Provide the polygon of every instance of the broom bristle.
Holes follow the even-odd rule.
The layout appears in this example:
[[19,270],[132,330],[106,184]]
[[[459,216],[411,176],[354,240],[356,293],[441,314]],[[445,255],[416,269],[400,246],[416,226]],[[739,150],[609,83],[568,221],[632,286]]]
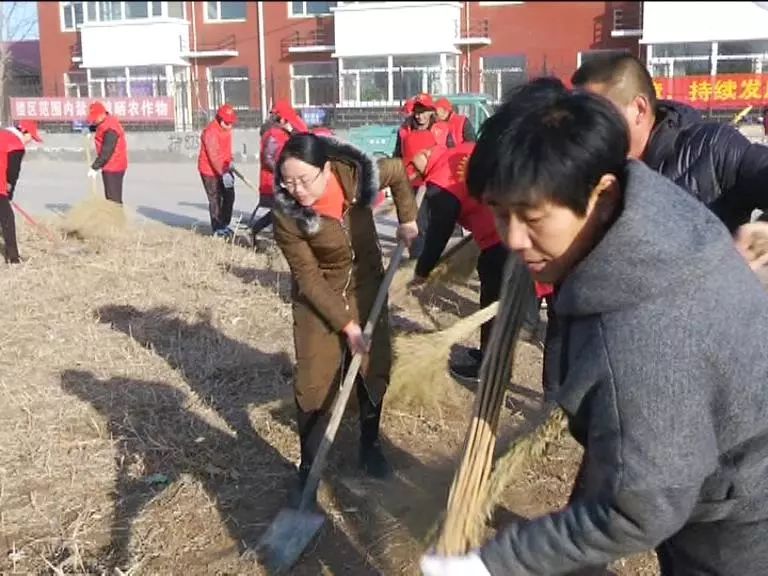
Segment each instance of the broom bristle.
[[460,243],[454,251],[438,264],[429,277],[427,283],[432,284],[442,283],[447,284],[465,284],[473,274],[476,268],[480,250],[474,241]]
[[561,438],[567,429],[567,421],[565,413],[559,407],[552,410],[545,421],[534,429],[531,433],[518,439],[512,443],[503,456],[497,460],[492,473],[488,481],[488,488],[479,507],[479,514],[472,520],[469,536],[473,546],[481,545],[485,523],[490,519],[496,506],[502,500],[503,494],[513,477],[519,473],[532,462],[545,456],[551,446]]
[[90,194],[86,199],[71,208],[63,217],[60,227],[64,233],[84,239],[89,238],[107,238],[119,236],[126,229],[126,208],[122,205]]
[[498,301],[458,321],[449,328],[435,333],[403,336],[396,338],[394,346],[395,360],[391,375],[391,384],[388,394],[389,401],[405,406],[413,406],[432,407],[438,402],[438,398],[444,396],[445,390],[434,385],[438,377],[444,370],[453,344],[467,338],[483,324],[495,316],[498,309]]
[[[444,252],[436,266],[428,277],[426,284],[432,286],[439,283],[450,284],[465,284],[475,271],[480,251],[470,234]],[[407,284],[413,278],[416,262],[410,261],[401,267],[397,272],[390,289],[389,296],[391,301],[398,302],[407,292]]]

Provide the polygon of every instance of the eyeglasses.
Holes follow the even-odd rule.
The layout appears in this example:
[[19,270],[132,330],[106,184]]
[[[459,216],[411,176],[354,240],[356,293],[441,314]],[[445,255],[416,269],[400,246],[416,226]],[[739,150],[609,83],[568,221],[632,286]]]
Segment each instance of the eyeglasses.
[[313,184],[319,177],[323,170],[321,168],[313,178],[309,179],[302,177],[296,180],[290,181],[285,180],[281,183],[281,187],[285,189],[290,192],[295,192],[299,184],[304,189]]

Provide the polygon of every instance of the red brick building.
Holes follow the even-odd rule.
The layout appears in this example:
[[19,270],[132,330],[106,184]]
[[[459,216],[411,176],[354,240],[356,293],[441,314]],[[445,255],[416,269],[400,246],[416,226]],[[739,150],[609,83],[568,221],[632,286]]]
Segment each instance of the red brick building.
[[483,92],[498,100],[506,89],[530,76],[553,74],[567,79],[583,58],[601,50],[628,50],[638,54],[641,2],[282,2],[38,2],[43,96],[115,97],[174,96],[177,122],[186,125],[226,100],[240,109],[246,122],[255,125],[261,119],[262,101],[268,106],[277,99],[288,99],[297,107],[396,109],[405,98],[421,90],[439,93]]

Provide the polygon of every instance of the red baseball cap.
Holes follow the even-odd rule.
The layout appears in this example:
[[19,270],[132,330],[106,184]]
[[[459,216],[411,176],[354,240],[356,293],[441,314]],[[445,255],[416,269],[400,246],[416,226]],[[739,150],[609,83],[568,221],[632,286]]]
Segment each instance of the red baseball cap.
[[105,106],[101,102],[97,101],[90,105],[86,121],[89,124],[94,124],[98,119],[102,115],[107,113]]
[[36,121],[32,120],[20,120],[16,125],[19,130],[27,133],[37,142],[41,142],[43,141],[39,134],[38,129],[38,125]]
[[237,115],[233,107],[229,104],[225,103],[219,107],[216,114],[218,118],[229,124],[233,125],[238,121]]
[[437,109],[441,109],[449,112],[453,110],[451,102],[446,98],[444,97],[439,99],[435,102],[435,106]]
[[435,109],[435,104],[431,96],[425,93],[422,93],[415,96],[413,100],[414,104],[414,107],[419,106],[430,109]]
[[289,122],[297,132],[307,132],[308,128],[302,118],[298,114],[296,110],[286,101],[281,100],[275,103],[271,110],[271,114],[275,115]]
[[410,115],[413,113],[414,103],[414,98],[410,98],[405,101],[405,102],[403,106],[403,111],[406,115]]

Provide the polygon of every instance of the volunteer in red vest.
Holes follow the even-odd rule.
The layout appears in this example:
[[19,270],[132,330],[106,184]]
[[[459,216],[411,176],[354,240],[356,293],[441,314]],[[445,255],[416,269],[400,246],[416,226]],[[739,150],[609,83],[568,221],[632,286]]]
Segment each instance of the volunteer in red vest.
[[451,102],[446,98],[441,98],[435,102],[436,111],[436,115],[438,119],[445,122],[449,125],[452,138],[456,145],[466,142],[474,142],[476,138],[474,127],[467,117],[454,111]]
[[[448,124],[437,119],[435,113],[435,105],[430,95],[421,93],[417,95],[410,100],[406,102],[405,110],[411,109],[412,114],[399,129],[393,157],[401,157],[415,194],[422,182],[421,174],[412,165],[413,155],[424,147],[419,143],[426,134],[431,134],[438,146],[452,148],[455,144],[451,136]],[[418,259],[423,249],[424,239],[428,229],[430,205],[430,196],[429,189],[426,197],[420,208],[417,221],[419,229],[419,236],[411,245],[409,249],[409,259]]]
[[123,188],[123,183],[128,164],[126,138],[124,130],[117,117],[109,113],[101,102],[96,101],[91,104],[88,112],[87,121],[90,131],[95,132],[94,139],[97,155],[88,173],[89,177],[95,178],[100,170],[107,200],[122,204]]
[[[274,193],[274,171],[283,147],[293,133],[310,132],[306,124],[295,109],[286,101],[277,101],[270,112],[271,116],[270,127],[266,130],[261,139],[260,156],[260,206],[270,209],[267,213],[251,224],[251,230],[254,235],[272,224],[272,210]],[[327,135],[324,128],[318,128],[319,132],[313,131],[319,135]]]
[[[498,235],[492,210],[472,197],[466,187],[464,175],[467,162],[475,147],[475,142],[466,142],[450,150],[433,144],[415,155],[414,162],[431,190],[430,221],[423,251],[417,263],[412,285],[422,285],[436,265],[452,234],[456,223],[472,233],[473,239],[481,251],[478,259],[477,270],[480,282],[480,307],[485,307],[500,299],[503,269],[509,253]],[[483,355],[489,342],[493,321],[481,325],[480,348],[469,350],[469,363],[452,363],[449,369],[452,376],[459,380],[474,384],[479,383],[479,373]],[[538,309],[532,300],[530,312],[538,314]],[[546,292],[547,286],[537,286],[537,296],[540,290]],[[528,322],[536,322],[535,318]]]
[[15,264],[20,262],[15,230],[15,219],[11,203],[13,198],[27,144],[32,140],[42,142],[38,132],[37,122],[29,120],[20,120],[13,127],[0,130],[0,229],[2,233],[5,250],[4,256],[7,263]]
[[212,232],[214,236],[226,238],[233,236],[233,231],[229,228],[235,197],[232,145],[232,130],[237,121],[237,114],[230,104],[223,104],[218,109],[214,120],[210,122],[201,135],[201,143],[198,161],[198,168],[209,205],[209,212]]

